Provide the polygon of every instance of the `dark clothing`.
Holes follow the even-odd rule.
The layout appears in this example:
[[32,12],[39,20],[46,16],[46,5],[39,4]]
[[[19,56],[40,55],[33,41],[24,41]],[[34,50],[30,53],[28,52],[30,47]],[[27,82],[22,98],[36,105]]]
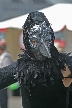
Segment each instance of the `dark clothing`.
[[68,92],[68,88],[65,88],[62,82],[63,81],[56,81],[54,85],[51,85],[49,81],[48,84],[48,86],[42,85],[38,85],[35,87],[28,90],[27,89],[22,87],[22,98],[24,105],[23,103],[23,108],[69,108],[67,107],[68,105],[68,98],[66,101],[66,99]]
[[69,89],[69,107],[67,108],[72,108],[72,83]]
[[[26,58],[28,57],[24,55],[23,58],[18,59],[17,61],[8,66],[1,69],[0,70],[0,89],[2,89],[19,80],[20,81],[22,81],[23,86],[21,87],[22,93],[22,104],[23,108],[69,108],[67,107],[68,105],[68,88],[66,88],[63,84],[62,80],[61,80],[59,76],[59,79],[54,78],[52,83],[52,79],[51,81],[49,77],[52,77],[47,75],[49,75],[49,71],[53,73],[57,71],[56,69],[61,70],[59,66],[58,68],[59,65],[53,63],[53,61],[46,60],[46,62],[42,62],[42,63],[36,61],[30,60],[32,59]],[[69,64],[70,71],[72,69],[70,68],[72,64],[72,63],[68,61],[67,64],[68,66],[68,63],[71,63],[71,65]],[[46,77],[43,76],[46,74]],[[56,74],[53,75],[56,76]],[[61,56],[62,58],[62,55]]]
[[7,89],[4,89],[0,91],[0,104],[1,108],[8,108],[8,98],[7,93]]

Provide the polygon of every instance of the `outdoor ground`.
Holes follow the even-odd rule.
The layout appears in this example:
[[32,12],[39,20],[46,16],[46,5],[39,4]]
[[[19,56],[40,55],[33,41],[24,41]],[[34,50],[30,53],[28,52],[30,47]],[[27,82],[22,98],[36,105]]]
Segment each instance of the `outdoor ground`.
[[8,108],[22,108],[22,106],[21,97],[9,97],[8,102]]

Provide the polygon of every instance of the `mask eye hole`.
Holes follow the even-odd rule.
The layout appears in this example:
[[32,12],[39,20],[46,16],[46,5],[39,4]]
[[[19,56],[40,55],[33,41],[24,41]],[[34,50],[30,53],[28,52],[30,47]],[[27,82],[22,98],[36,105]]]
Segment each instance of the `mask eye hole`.
[[38,41],[34,39],[30,41],[32,42],[31,43],[36,46],[38,43]]
[[45,42],[47,45],[50,41],[49,40],[45,40]]

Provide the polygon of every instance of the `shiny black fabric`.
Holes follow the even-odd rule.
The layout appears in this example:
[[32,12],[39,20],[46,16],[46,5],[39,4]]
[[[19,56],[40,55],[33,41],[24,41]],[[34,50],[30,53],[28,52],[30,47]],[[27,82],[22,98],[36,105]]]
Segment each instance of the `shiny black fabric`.
[[51,83],[52,82],[47,82],[47,86],[39,84],[32,88],[28,89],[27,89],[23,86],[21,90],[22,90],[22,98],[23,108],[69,108],[66,106],[68,106],[67,102],[68,104],[68,99],[66,100],[68,93],[67,95],[68,91],[68,88],[65,88],[61,80],[59,81],[60,80],[56,80],[53,86]]
[[[65,70],[64,64],[66,63],[66,59],[65,55],[63,58],[62,55],[63,54],[60,54],[57,52],[58,54],[57,56],[53,55],[54,57],[52,59],[48,59],[48,58],[45,60],[40,62],[40,61],[33,59],[33,60],[28,56],[26,50],[23,55],[20,56],[22,56],[18,61],[18,71],[19,75],[18,73],[18,78],[21,82],[22,85],[22,83],[28,86],[34,86],[39,83],[43,83],[41,82],[45,83],[47,80],[48,79],[53,82],[55,79],[59,79],[62,78],[61,69],[64,70]],[[54,47],[56,51],[57,51],[56,49],[55,47]],[[19,76],[23,76],[22,78]]]
[[[68,108],[68,88],[64,87],[64,86],[62,81],[63,77],[61,73],[61,70],[66,70],[65,65],[66,63],[72,73],[72,56],[69,56],[69,54],[64,53],[59,53],[57,49],[55,48],[54,43],[54,33],[51,27],[49,22],[43,13],[35,12],[31,12],[33,13],[30,13],[23,27],[23,41],[25,45],[26,49],[27,50],[23,50],[23,54],[21,54],[19,55],[19,59],[14,63],[8,66],[1,69],[0,70],[0,89],[2,89],[13,83],[17,81],[19,81],[20,85],[21,85],[22,95],[22,102],[23,108]],[[45,57],[47,58],[41,61],[36,59],[34,55],[33,51],[29,43],[29,36],[28,32],[32,26],[33,27],[36,24],[40,24],[44,22],[45,21],[47,26],[49,27],[50,25],[50,28],[49,32],[51,36],[51,41],[50,48],[51,58]]]
[[[69,101],[68,108],[72,108],[72,82],[69,88]],[[66,62],[66,63],[68,66],[71,72],[72,72],[72,56],[68,56]],[[71,77],[72,79],[72,76]]]
[[[38,51],[36,50],[34,55],[33,47],[32,49],[31,45],[29,41],[31,36],[34,35],[39,38],[39,36],[42,40],[44,37],[44,40],[47,36],[49,38],[49,42],[50,40],[48,47],[47,45],[48,49],[48,57],[50,58],[51,57],[51,53],[52,47],[54,44],[54,40],[55,38],[53,30],[51,27],[51,26],[48,20],[44,14],[44,13],[36,11],[37,12],[33,12],[29,13],[29,14],[23,26],[23,42],[26,48],[27,52],[31,58],[35,58],[36,51],[37,53],[39,50]],[[34,26],[37,26],[38,24],[39,28],[35,30],[34,31]],[[43,51],[39,51],[41,52],[43,52],[41,53],[45,55],[46,55],[47,55],[45,50],[44,49],[45,53],[45,54],[44,53]],[[41,41],[40,39],[39,44]]]
[[72,85],[71,83],[69,90],[69,107],[67,108],[72,108]]
[[[67,88],[64,86],[60,76],[59,75],[59,79],[58,79],[55,77],[52,78],[50,74],[50,77],[48,72],[47,74],[46,72],[50,71],[51,72],[57,69],[60,69],[61,71],[61,67],[62,68],[60,64],[59,63],[59,67],[57,64],[57,68],[55,64],[53,68],[51,64],[53,63],[51,61],[47,61],[48,64],[49,62],[51,67],[52,68],[47,67],[47,64],[46,65],[44,72],[45,73],[46,73],[47,78],[46,76],[45,78],[43,73],[43,76],[39,77],[39,81],[38,79],[33,79],[34,77],[35,76],[31,76],[30,80],[27,81],[27,85],[25,82],[21,88],[22,92],[22,102],[23,108],[49,108],[47,107],[52,108],[68,108],[69,100],[68,101],[69,97],[68,99],[69,95],[69,91],[68,89],[70,88]],[[58,58],[62,57],[60,58],[61,62],[68,63],[66,64],[70,66],[69,69],[71,66],[69,63],[69,59],[67,54],[59,54]],[[30,70],[29,71],[30,74],[32,72],[33,68],[34,70],[34,73],[38,72],[38,69],[40,69],[39,73],[40,71],[42,74],[41,66],[43,65],[44,67],[44,65],[40,63],[39,65],[37,62],[36,67],[35,69],[32,66],[32,68],[30,67],[32,69]],[[29,66],[31,66],[33,65],[31,65],[33,62],[33,60],[29,60],[27,63],[29,64],[30,61],[30,64],[27,68],[28,70]],[[35,60],[34,62],[34,67],[35,65]],[[25,61],[24,63],[26,64]],[[26,78],[25,81],[26,83]],[[32,78],[33,80],[31,80]],[[58,71],[59,73],[59,70]],[[31,81],[31,84],[30,82]]]
[[15,74],[16,76],[17,70],[16,71],[17,66],[17,62],[15,62],[10,65],[3,68],[0,68],[0,90],[5,88],[11,84],[15,83],[17,81],[14,76]]
[[[71,57],[69,60],[69,55],[65,54],[60,54],[59,52],[59,56],[56,57],[58,58],[51,60],[47,59],[45,62],[41,62],[33,60],[26,54],[26,52],[22,55],[20,55],[20,58],[14,63],[4,68],[0,69],[0,89],[2,89],[13,83],[17,81],[21,81],[20,84],[21,82],[22,98],[22,102],[23,108],[54,108],[58,107],[59,108],[67,108],[68,104],[68,97],[67,99],[68,93],[68,88],[64,87],[64,86],[61,80],[61,76],[56,75],[60,70],[64,68],[62,64],[62,62],[65,63],[67,63],[67,66],[68,64],[71,71],[72,64],[68,61],[71,61]],[[57,61],[58,63],[58,64],[56,63]],[[51,74],[52,72],[53,74],[53,75]],[[58,79],[57,77],[58,76]]]

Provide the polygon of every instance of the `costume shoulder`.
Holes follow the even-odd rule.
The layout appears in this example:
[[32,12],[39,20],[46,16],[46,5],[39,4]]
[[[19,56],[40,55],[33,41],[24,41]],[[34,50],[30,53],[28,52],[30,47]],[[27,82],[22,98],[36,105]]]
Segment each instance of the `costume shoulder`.
[[68,66],[71,72],[72,72],[72,58],[71,54],[68,54],[66,59],[66,63]]

